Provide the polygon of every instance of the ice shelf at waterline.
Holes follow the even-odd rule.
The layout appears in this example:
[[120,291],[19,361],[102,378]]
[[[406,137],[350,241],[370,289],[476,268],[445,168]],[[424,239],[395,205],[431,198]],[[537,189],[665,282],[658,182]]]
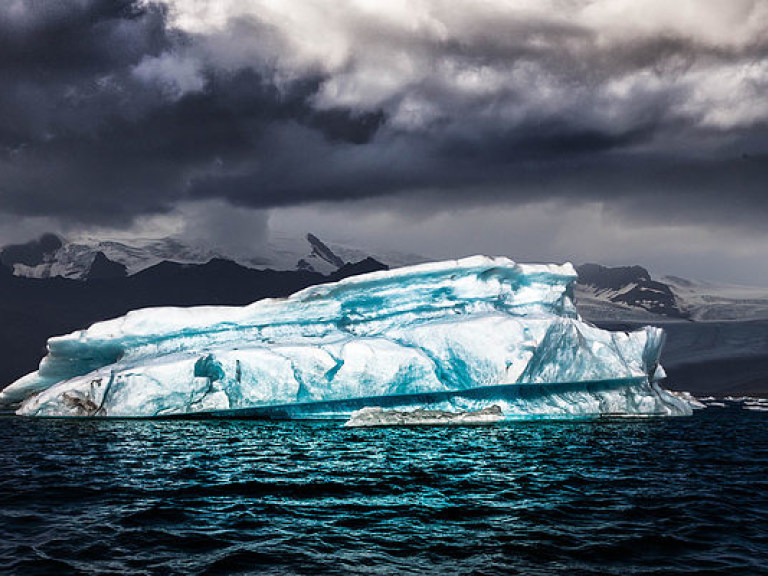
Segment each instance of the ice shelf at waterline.
[[0,394],[0,404],[21,402],[18,414],[33,416],[148,417],[197,414],[299,418],[345,417],[363,407],[467,411],[498,405],[506,418],[583,417],[611,414],[689,415],[690,404],[658,386],[664,370],[657,366],[664,332],[651,326],[632,333],[603,331],[579,319],[571,295],[576,274],[572,265],[519,265],[508,259],[477,256],[455,261],[437,262],[352,277],[339,282],[310,287],[284,299],[265,299],[244,307],[155,308],[138,310],[65,336],[51,338],[39,370],[18,380]]

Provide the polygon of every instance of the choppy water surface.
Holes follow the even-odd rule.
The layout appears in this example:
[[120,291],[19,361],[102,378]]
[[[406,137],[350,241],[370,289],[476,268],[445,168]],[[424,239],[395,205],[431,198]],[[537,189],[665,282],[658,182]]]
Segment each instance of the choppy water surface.
[[219,574],[242,573],[307,574],[768,574],[768,414],[734,409],[707,409],[691,418],[620,421],[518,423],[476,428],[345,429],[334,423],[194,422],[29,420],[12,417],[0,418],[0,569],[21,574],[50,573]]

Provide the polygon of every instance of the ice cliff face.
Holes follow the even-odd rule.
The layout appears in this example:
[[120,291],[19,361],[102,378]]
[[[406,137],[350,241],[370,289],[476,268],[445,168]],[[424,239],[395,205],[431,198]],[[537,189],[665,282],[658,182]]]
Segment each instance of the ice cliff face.
[[276,417],[342,417],[366,405],[400,409],[477,410],[497,404],[506,417],[568,417],[612,414],[679,415],[691,413],[688,403],[663,391],[656,382],[664,373],[657,364],[664,334],[651,326],[633,333],[603,331],[580,320],[570,296],[576,273],[571,265],[519,265],[506,258],[479,257],[433,263],[351,277],[340,282],[311,287],[284,299],[266,299],[244,307],[157,308],[134,311],[121,318],[95,324],[89,329],[49,340],[49,352],[37,371],[24,377],[0,393],[0,403],[23,401],[18,413],[33,416],[110,416],[149,417],[206,413],[218,416],[249,415]]

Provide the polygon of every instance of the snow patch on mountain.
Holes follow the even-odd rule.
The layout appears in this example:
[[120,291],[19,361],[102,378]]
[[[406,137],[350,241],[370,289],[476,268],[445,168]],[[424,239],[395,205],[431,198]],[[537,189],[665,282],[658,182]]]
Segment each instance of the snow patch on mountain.
[[149,239],[139,238],[132,240],[130,244],[116,241],[87,238],[74,242],[61,241],[60,246],[54,250],[43,253],[38,262],[12,262],[14,275],[35,278],[48,278],[57,276],[75,279],[86,278],[98,254],[101,253],[110,261],[124,265],[129,275],[154,265],[165,260],[170,260],[182,263],[202,263],[222,256],[214,251],[188,245],[173,238]]
[[768,319],[768,288],[762,287],[732,285],[685,279],[674,276],[663,276],[663,280],[670,288],[693,320],[702,321],[725,320],[730,321]]

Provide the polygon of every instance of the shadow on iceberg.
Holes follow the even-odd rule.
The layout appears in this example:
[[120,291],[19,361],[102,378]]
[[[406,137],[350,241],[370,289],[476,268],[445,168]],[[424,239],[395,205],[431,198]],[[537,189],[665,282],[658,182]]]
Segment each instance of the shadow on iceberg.
[[420,408],[453,412],[500,407],[505,418],[590,417],[605,415],[690,415],[691,404],[659,387],[665,373],[657,363],[663,342],[663,330],[649,326],[631,333],[605,331],[581,320],[572,302],[572,286],[577,276],[571,265],[519,265],[508,259],[477,256],[456,261],[439,262],[367,274],[305,289],[285,299],[265,299],[244,307],[157,308],[140,310],[69,335],[51,338],[39,370],[24,377],[0,393],[0,403],[20,402],[19,415],[55,417],[176,417],[343,418],[366,406],[403,409]]

